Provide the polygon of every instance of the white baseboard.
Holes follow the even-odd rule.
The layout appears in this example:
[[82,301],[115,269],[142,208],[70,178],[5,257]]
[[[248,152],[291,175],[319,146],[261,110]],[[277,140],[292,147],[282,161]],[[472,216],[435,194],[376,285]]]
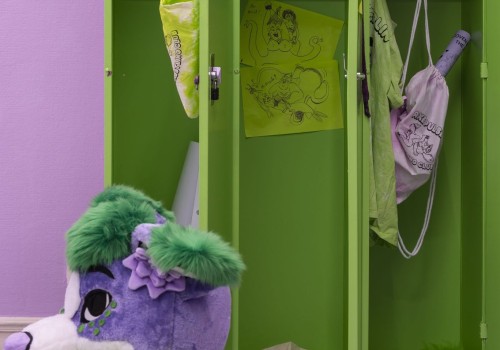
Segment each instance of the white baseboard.
[[4,340],[11,334],[20,331],[30,324],[35,322],[41,319],[40,317],[0,317],[0,347],[3,348]]

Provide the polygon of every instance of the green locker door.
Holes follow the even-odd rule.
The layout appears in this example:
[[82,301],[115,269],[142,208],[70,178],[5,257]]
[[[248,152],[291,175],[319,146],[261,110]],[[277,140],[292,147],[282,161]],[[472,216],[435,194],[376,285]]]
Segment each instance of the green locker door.
[[487,71],[487,78],[485,82],[486,92],[484,101],[485,107],[484,129],[485,135],[484,146],[486,151],[484,158],[484,195],[483,205],[485,209],[484,222],[484,275],[483,273],[484,283],[483,319],[487,327],[487,334],[482,334],[488,338],[485,342],[487,350],[500,349],[500,263],[499,259],[500,241],[500,158],[498,135],[500,128],[500,120],[497,115],[500,108],[499,98],[500,72],[498,63],[500,62],[500,45],[498,39],[498,33],[500,29],[498,18],[500,11],[500,3],[496,0],[485,0],[484,18],[485,22],[484,52]]
[[347,2],[348,16],[347,28],[348,32],[347,55],[347,67],[346,78],[347,82],[346,115],[346,177],[347,265],[347,330],[346,349],[351,350],[367,350],[369,346],[368,338],[369,320],[368,316],[369,304],[369,253],[368,218],[368,162],[369,120],[364,115],[361,91],[361,80],[367,77],[361,77],[362,13],[368,14],[370,10],[369,3],[365,1],[362,6],[360,1],[351,0]]
[[[237,2],[229,0],[212,0],[210,1],[200,1],[200,128],[200,190],[199,195],[200,217],[200,227],[218,233],[238,249],[239,233],[238,219],[239,213],[239,141],[238,137],[239,119],[239,81],[238,76],[239,61],[238,48],[239,32],[234,28],[238,28],[239,7]],[[238,291],[233,289],[233,305],[231,333],[227,345],[227,349],[237,349],[238,333]],[[218,100],[211,99],[213,84],[208,73],[214,71],[216,66],[221,69],[221,81]]]
[[[234,24],[238,21],[234,19],[233,11],[240,11],[235,2],[227,0],[213,0],[200,3],[200,130],[200,223],[203,227],[220,233],[228,240],[237,239],[238,187],[238,170],[239,150],[238,139],[235,133],[239,125],[238,114],[239,103],[238,82],[238,59],[235,43],[238,33],[234,33]],[[214,69],[212,65],[221,69],[221,84],[217,86],[219,97],[216,101],[211,99],[211,91],[213,87],[209,75]]]

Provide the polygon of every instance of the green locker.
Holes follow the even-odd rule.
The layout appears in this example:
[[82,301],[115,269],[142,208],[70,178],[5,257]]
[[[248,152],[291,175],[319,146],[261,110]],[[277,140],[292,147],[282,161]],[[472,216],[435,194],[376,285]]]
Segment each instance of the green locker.
[[[472,33],[472,41],[447,78],[450,93],[445,142],[441,153],[435,204],[425,244],[419,256],[407,262],[396,249],[368,245],[368,182],[367,172],[369,120],[358,115],[360,85],[356,78],[360,49],[359,4],[357,0],[285,0],[289,4],[346,21],[335,56],[340,66],[344,128],[319,132],[251,138],[245,137],[240,89],[240,22],[247,0],[200,0],[200,73],[200,119],[187,119],[177,94],[163,38],[157,0],[106,0],[106,78],[106,182],[130,184],[171,206],[190,140],[200,142],[200,226],[218,232],[240,250],[248,267],[241,287],[233,292],[233,321],[227,349],[255,350],[290,341],[310,350],[421,350],[437,344],[462,345],[464,349],[500,349],[500,287],[495,266],[500,242],[498,233],[499,177],[497,126],[495,84],[500,82],[500,74],[492,62],[500,62],[500,49],[494,38],[500,6],[496,0],[428,0],[433,59],[438,57],[458,28]],[[428,186],[423,187],[399,208],[400,228],[411,246],[416,241],[424,216]],[[396,31],[400,51],[405,57],[415,4],[414,0],[387,0],[393,20],[398,24]],[[211,53],[222,72],[219,101],[211,102],[209,76]],[[424,35],[417,35],[408,77],[425,66]],[[347,79],[343,79],[343,53],[346,57]],[[421,213],[413,217],[412,210]]]
[[500,248],[499,234],[500,220],[498,213],[500,208],[499,181],[500,167],[498,149],[498,139],[495,132],[500,127],[499,120],[495,116],[499,107],[498,98],[498,84],[500,80],[500,71],[495,63],[500,61],[500,48],[494,34],[499,29],[496,17],[500,10],[500,3],[496,1],[488,1],[483,6],[483,17],[486,24],[483,41],[484,45],[483,51],[487,78],[483,84],[483,104],[484,108],[483,115],[483,199],[482,203],[483,209],[483,279],[482,283],[483,319],[486,325],[487,338],[486,349],[494,349],[500,347],[500,335],[497,330],[500,329],[500,286],[498,277],[498,268],[499,264],[497,252]]

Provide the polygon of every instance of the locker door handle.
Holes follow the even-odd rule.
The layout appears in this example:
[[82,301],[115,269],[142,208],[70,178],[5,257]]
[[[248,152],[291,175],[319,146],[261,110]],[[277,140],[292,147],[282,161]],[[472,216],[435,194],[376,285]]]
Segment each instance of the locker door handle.
[[209,74],[211,86],[211,100],[214,101],[219,99],[219,88],[221,81],[221,68],[219,67],[211,67]]
[[215,66],[215,54],[211,53],[211,65],[209,73],[210,85],[210,90],[212,105],[214,104],[214,101],[219,100],[219,87],[221,83],[221,67],[219,67]]

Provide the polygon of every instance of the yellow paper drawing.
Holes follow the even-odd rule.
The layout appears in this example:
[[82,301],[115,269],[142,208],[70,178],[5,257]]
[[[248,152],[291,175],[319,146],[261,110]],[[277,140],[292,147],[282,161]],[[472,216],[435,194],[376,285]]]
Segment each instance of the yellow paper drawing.
[[342,128],[343,121],[339,85],[338,61],[328,60],[308,65],[285,64],[261,67],[246,67],[241,70],[242,95],[245,131],[247,137],[297,133]]
[[242,18],[241,35],[241,63],[252,66],[262,66],[267,64],[290,63],[300,63],[333,58],[343,25],[343,21],[329,17],[276,1],[249,1]]

